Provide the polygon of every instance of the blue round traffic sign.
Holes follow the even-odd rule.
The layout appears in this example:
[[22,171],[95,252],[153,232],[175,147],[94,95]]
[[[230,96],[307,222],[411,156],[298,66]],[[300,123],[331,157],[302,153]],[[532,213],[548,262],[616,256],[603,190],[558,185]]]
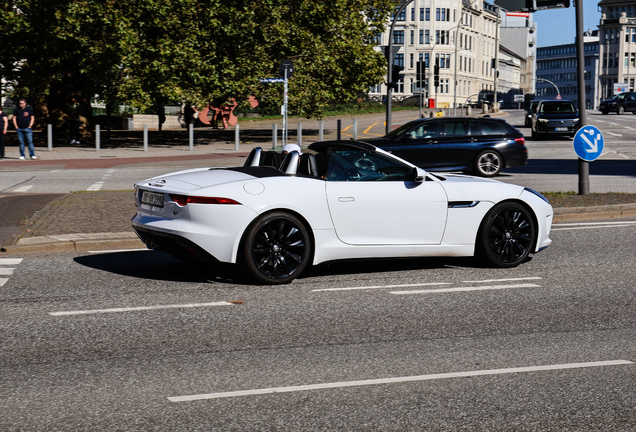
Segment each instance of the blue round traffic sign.
[[573,142],[574,150],[580,159],[590,162],[596,160],[602,153],[604,145],[604,139],[600,130],[593,126],[586,125],[580,128],[578,132],[575,134]]

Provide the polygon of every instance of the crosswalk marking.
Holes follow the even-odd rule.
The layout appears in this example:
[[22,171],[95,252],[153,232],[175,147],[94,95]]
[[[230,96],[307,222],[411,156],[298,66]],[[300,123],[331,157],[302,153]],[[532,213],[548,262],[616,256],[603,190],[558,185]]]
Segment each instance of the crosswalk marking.
[[[6,266],[12,266],[20,264],[24,260],[21,258],[0,258],[0,267],[0,274],[2,276],[9,276],[13,275],[15,268],[11,267],[3,267]],[[0,278],[0,287],[4,286],[9,280],[9,278],[4,278]]]
[[33,188],[33,185],[28,185],[30,186],[21,186],[21,187],[14,190],[12,191],[15,193],[21,193],[26,192]]

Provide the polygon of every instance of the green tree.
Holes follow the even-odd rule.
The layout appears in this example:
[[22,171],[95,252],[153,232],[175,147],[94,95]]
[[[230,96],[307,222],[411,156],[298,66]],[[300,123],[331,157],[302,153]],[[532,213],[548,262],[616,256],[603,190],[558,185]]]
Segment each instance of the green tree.
[[285,59],[294,61],[295,72],[290,81],[290,105],[293,112],[309,117],[320,116],[329,104],[351,100],[382,80],[386,70],[386,59],[373,47],[375,37],[383,31],[395,3],[391,0],[332,0],[325,2],[310,0],[234,0],[230,2],[213,0],[2,0],[0,23],[5,30],[1,52],[0,72],[15,89],[15,96],[27,96],[48,120],[60,123],[64,117],[64,106],[72,94],[78,96],[88,115],[91,97],[97,93],[111,105],[121,102],[146,110],[158,102],[186,101],[203,105],[210,101],[235,97],[239,102],[252,95],[282,104],[282,85],[261,84],[259,78],[277,76],[279,63]]

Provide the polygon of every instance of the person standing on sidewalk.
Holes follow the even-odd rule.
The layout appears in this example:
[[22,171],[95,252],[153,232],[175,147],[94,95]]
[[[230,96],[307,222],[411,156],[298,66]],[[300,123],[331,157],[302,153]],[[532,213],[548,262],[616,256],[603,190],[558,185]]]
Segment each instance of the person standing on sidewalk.
[[32,128],[35,119],[32,108],[26,106],[26,99],[19,99],[19,108],[14,109],[13,118],[13,123],[16,129],[18,138],[20,143],[20,160],[25,160],[25,147],[24,140],[26,138],[31,159],[37,159],[34,152]]
[[3,159],[5,156],[5,138],[8,126],[8,119],[7,115],[3,112],[1,104],[0,106],[0,159]]

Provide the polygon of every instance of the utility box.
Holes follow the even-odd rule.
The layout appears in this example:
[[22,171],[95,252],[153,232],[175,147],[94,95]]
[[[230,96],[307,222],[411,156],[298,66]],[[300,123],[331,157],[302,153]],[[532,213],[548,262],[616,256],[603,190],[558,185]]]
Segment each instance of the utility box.
[[122,126],[123,130],[127,130],[130,131],[134,130],[134,121],[132,116],[124,116],[122,120],[123,124]]
[[429,98],[428,101],[428,108],[429,108],[433,109],[437,107],[436,106],[435,99],[433,98]]

